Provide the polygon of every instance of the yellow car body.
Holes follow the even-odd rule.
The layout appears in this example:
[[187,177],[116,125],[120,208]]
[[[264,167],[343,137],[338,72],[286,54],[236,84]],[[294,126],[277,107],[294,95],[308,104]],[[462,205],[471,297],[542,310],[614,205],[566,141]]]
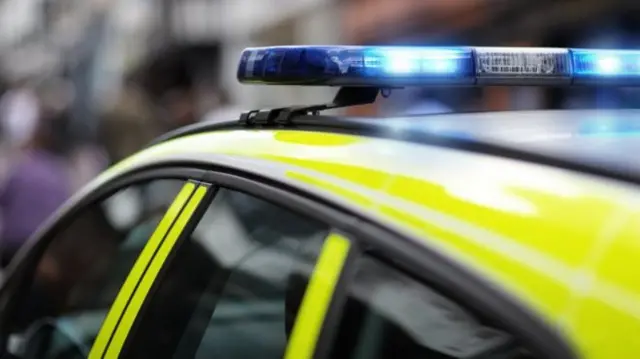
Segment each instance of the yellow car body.
[[[634,268],[640,258],[640,189],[631,181],[535,160],[523,159],[439,142],[436,134],[433,143],[407,140],[393,134],[373,135],[347,131],[259,126],[196,131],[159,142],[109,169],[60,211],[69,211],[75,203],[108,183],[135,172],[176,164],[205,168],[213,172],[224,172],[229,176],[222,185],[232,187],[235,181],[260,181],[276,190],[304,196],[355,216],[344,220],[344,232],[361,222],[380,226],[407,239],[402,248],[419,248],[469,274],[469,279],[435,273],[435,280],[456,287],[465,295],[481,287],[503,299],[482,304],[486,309],[523,312],[505,319],[509,328],[520,326],[518,335],[531,335],[524,341],[538,347],[532,351],[552,356],[592,359],[640,358],[640,282]],[[118,357],[154,281],[170,254],[176,240],[210,190],[206,183],[217,184],[215,178],[199,178],[185,185],[154,232],[125,281],[104,322],[89,354],[90,359]],[[334,232],[324,245],[287,347],[286,358],[313,358],[326,315],[347,256],[353,245],[346,233]],[[16,263],[8,282],[19,281],[20,265]],[[21,253],[24,262],[38,245],[35,239],[32,248]],[[424,256],[425,266],[433,258]],[[408,124],[409,131],[418,125]]]

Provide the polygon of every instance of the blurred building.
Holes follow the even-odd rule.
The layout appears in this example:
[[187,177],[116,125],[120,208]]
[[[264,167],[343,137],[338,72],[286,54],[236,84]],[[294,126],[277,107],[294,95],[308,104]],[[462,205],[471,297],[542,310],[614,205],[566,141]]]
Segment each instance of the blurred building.
[[[294,89],[286,87],[275,87],[265,92],[263,88],[238,85],[236,78],[237,64],[240,52],[246,47],[282,44],[316,44],[342,42],[339,19],[339,13],[334,0],[285,0],[269,1],[247,0],[177,0],[165,2],[168,14],[166,24],[172,47],[189,45],[203,47],[207,44],[219,45],[219,67],[210,60],[208,72],[204,68],[197,77],[210,77],[227,91],[231,101],[245,108],[251,108],[317,101],[318,96],[331,96],[332,91],[324,89]],[[170,45],[163,49],[169,51]]]
[[288,0],[266,1],[244,0],[223,0],[225,9],[222,13],[227,17],[223,33],[226,52],[224,63],[224,82],[233,90],[233,94],[244,107],[258,108],[267,106],[312,103],[324,98],[330,99],[335,90],[320,88],[307,88],[275,87],[266,92],[264,88],[236,84],[235,80],[238,55],[244,47],[251,46],[283,45],[290,44],[324,44],[339,43],[343,42],[341,25],[339,21],[340,13],[335,0]]
[[102,42],[102,31],[107,18],[107,2],[100,0],[2,0],[0,4],[0,69],[3,77],[10,81],[25,80],[36,86],[53,78],[64,78],[73,84],[75,97],[72,102],[70,111],[73,115],[72,133],[80,139],[91,129],[90,116],[90,101],[93,95],[93,72],[96,54]]
[[[124,81],[130,74],[145,73],[152,81],[151,90],[159,92],[178,83],[205,84],[224,89],[230,102],[245,109],[316,102],[330,98],[336,89],[308,88],[240,86],[235,79],[237,62],[241,50],[246,47],[285,44],[332,44],[445,45],[487,45],[637,47],[640,2],[629,0],[468,0],[442,1],[405,0],[20,0],[0,0],[0,70],[10,78],[64,76],[74,84],[76,95],[72,104],[77,137],[90,138],[95,130],[98,112],[117,98]],[[427,108],[430,101],[436,104],[432,108],[466,109],[473,106],[489,109],[561,107],[580,103],[570,91],[554,90],[489,88],[481,91],[397,91],[391,98],[376,105],[351,109],[352,113],[369,114],[412,107]],[[199,102],[206,103],[207,91],[202,91]]]
[[[248,0],[0,0],[0,67],[4,76],[16,79],[28,78],[34,81],[50,77],[64,77],[73,83],[75,96],[73,101],[74,133],[78,139],[91,139],[95,134],[100,111],[110,106],[116,100],[126,78],[133,74],[144,73],[152,92],[162,92],[177,84],[209,84],[225,90],[228,101],[244,108],[315,102],[319,97],[330,98],[334,90],[310,89],[273,88],[268,91],[250,86],[240,86],[235,79],[237,62],[242,49],[249,46],[262,46],[278,44],[314,44],[342,42],[339,9],[333,0],[282,0],[272,1]],[[206,104],[206,98],[199,101]]]

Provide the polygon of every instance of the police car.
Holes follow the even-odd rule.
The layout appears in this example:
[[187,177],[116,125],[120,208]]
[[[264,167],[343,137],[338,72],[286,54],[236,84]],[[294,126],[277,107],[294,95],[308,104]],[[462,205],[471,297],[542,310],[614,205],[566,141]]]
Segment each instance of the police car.
[[570,85],[599,86],[637,85],[640,81],[640,52],[572,49],[516,48],[417,48],[328,46],[251,48],[243,51],[237,75],[244,83],[335,86],[340,88],[333,103],[255,111],[225,121],[202,123],[173,132],[102,174],[51,218],[12,264],[0,295],[0,335],[3,358],[296,358],[347,358],[636,359],[640,357],[640,281],[637,268],[640,257],[640,140],[640,112],[632,110],[588,111],[545,111],[439,115],[369,119],[322,115],[322,110],[372,102],[379,95],[405,86]]

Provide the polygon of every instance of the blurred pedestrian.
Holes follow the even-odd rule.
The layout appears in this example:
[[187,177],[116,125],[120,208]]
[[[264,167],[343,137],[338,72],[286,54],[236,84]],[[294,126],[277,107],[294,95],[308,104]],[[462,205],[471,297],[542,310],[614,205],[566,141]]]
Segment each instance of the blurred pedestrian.
[[160,120],[155,115],[154,106],[148,98],[146,93],[135,82],[129,81],[122,90],[114,104],[101,115],[98,127],[98,140],[104,147],[111,164],[116,163],[138,151],[163,132],[163,127]]
[[14,153],[9,158],[4,182],[0,189],[0,241],[1,263],[4,268],[11,260],[24,243],[39,227],[70,195],[70,182],[67,164],[63,156],[64,140],[56,135],[60,129],[66,127],[64,116],[42,116],[36,124],[30,139],[26,141],[22,151]]
[[8,144],[12,148],[19,148],[25,145],[30,139],[30,137],[37,125],[38,119],[40,113],[39,100],[34,89],[30,87],[27,80],[22,80],[14,82],[0,99],[0,125],[2,129],[4,143]]
[[76,97],[76,92],[74,84],[63,77],[53,77],[44,83],[40,90],[42,100],[43,116],[48,117],[56,117],[55,137],[59,142],[56,146],[68,162],[69,166],[71,185],[71,191],[74,192],[78,190],[104,170],[108,162],[104,153],[102,146],[94,141],[82,141],[77,135],[79,129],[72,127],[78,125],[72,118],[73,114],[72,107]]
[[435,100],[429,99],[425,99],[413,104],[405,110],[402,114],[405,115],[416,115],[437,114],[453,112],[450,108],[441,102]]
[[199,121],[198,101],[196,91],[190,86],[179,86],[171,88],[162,96],[161,105],[165,110],[166,131],[170,131],[178,128],[192,124]]
[[227,121],[231,120],[238,119],[243,111],[242,109],[232,103],[227,93],[222,90],[216,90],[211,93],[212,102],[210,106],[210,110],[204,115],[202,121],[211,122]]

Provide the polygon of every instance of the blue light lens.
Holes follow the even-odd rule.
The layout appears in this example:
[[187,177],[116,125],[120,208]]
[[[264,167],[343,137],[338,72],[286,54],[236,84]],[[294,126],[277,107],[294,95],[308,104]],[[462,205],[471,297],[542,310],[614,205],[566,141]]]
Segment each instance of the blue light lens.
[[459,48],[425,48],[379,47],[358,47],[338,46],[334,47],[314,46],[306,47],[275,47],[246,49],[242,54],[238,71],[238,79],[242,82],[250,83],[273,84],[321,85],[332,86],[387,86],[385,87],[435,84],[474,83],[474,66],[472,49]]
[[572,52],[574,81],[580,82],[582,80],[607,81],[611,80],[616,81],[620,81],[620,79],[640,79],[640,51],[624,50],[597,50],[575,49],[570,52]]
[[378,48],[376,49],[369,49],[364,51],[364,61],[365,67],[371,75],[377,73],[382,75],[387,74],[391,76],[419,76],[423,75],[432,76],[447,76],[449,77],[464,73],[465,67],[468,74],[471,74],[472,67],[470,62],[471,56],[471,52],[457,49],[434,49],[406,48]]

